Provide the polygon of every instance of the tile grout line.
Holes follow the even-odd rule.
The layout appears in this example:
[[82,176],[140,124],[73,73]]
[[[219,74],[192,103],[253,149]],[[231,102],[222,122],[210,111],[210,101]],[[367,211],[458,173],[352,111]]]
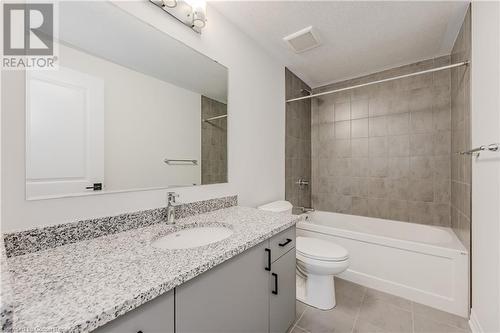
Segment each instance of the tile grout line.
[[351,333],[353,333],[360,315],[361,309],[362,306],[365,299],[365,298],[367,291],[367,287],[364,287],[364,291],[362,296],[359,308],[354,319],[353,325],[351,331]]
[[[307,308],[305,308],[303,312],[301,314],[298,319],[297,318],[291,330],[289,331],[291,332],[297,327],[301,329],[302,329],[299,325],[298,327],[298,323],[301,319],[307,310]],[[295,300],[299,302],[301,301]],[[306,330],[301,330],[304,331]]]

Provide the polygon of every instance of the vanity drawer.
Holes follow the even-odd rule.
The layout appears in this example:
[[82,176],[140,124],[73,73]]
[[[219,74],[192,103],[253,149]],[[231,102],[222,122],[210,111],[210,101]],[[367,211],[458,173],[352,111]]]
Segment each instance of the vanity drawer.
[[294,226],[274,236],[270,239],[271,261],[274,262],[283,255],[290,250],[295,247],[296,239],[296,230],[295,226]]

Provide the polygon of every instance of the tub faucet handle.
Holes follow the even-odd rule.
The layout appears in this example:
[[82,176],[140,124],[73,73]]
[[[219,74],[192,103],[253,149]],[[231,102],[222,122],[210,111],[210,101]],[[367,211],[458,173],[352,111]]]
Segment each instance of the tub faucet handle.
[[307,186],[309,185],[309,181],[305,179],[301,178],[300,178],[294,183],[300,186]]

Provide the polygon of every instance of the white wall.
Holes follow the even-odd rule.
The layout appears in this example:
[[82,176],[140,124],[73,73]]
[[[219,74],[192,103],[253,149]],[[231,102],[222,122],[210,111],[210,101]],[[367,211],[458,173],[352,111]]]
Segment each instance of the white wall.
[[[500,332],[500,157],[498,153],[492,153],[484,152],[477,160],[473,158],[472,171],[472,305],[471,322],[473,330],[479,332]],[[500,141],[500,2],[481,2],[472,2],[472,120],[472,143],[473,147]]]
[[[186,202],[234,194],[239,194],[240,205],[253,206],[284,197],[285,108],[284,101],[284,67],[265,53],[260,47],[209,6],[208,11],[208,24],[202,35],[198,35],[147,1],[139,2],[121,2],[117,5],[219,62],[229,68],[228,121],[228,184],[223,184],[177,189],[181,200]],[[103,216],[165,206],[165,190],[121,193],[36,201],[25,201],[24,144],[24,97],[19,92],[24,83],[23,74],[10,71],[2,74],[2,231],[18,230],[36,226],[54,224],[85,218]]]
[[93,56],[75,49],[60,44],[59,49],[60,65],[100,78],[104,83],[104,182],[106,190],[111,191],[138,188],[164,187],[169,185],[201,183],[201,166],[169,166],[162,162],[164,158],[192,159],[201,160],[201,95],[196,93]]

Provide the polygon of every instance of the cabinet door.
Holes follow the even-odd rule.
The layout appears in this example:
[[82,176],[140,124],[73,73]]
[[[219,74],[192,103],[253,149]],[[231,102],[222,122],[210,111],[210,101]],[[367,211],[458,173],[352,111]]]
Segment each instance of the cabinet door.
[[267,261],[267,256],[265,250],[269,242],[265,241],[222,264],[183,284],[176,289],[176,333],[206,333],[210,332],[217,333],[267,333],[269,326],[269,297],[268,293],[269,273],[265,268]]
[[285,254],[272,264],[272,268],[270,280],[270,333],[286,333],[289,328],[293,323],[296,315],[295,303],[296,293],[296,258],[295,247]]
[[172,290],[166,294],[158,297],[129,312],[92,332],[101,333],[136,333],[140,332],[147,333],[174,333],[174,291]]

